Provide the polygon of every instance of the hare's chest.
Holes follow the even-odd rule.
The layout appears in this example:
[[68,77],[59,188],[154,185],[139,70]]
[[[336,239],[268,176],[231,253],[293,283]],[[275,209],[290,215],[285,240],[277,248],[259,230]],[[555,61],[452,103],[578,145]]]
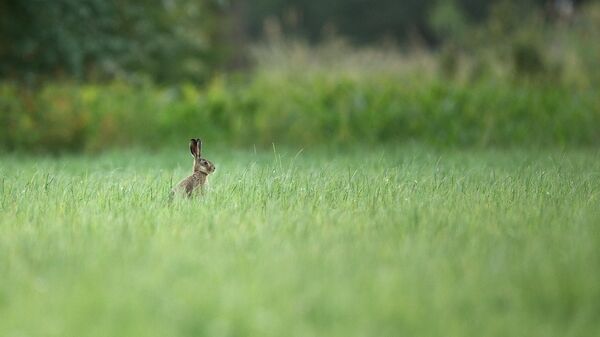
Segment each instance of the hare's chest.
[[202,174],[195,174],[194,177],[194,185],[197,187],[202,187],[207,181],[207,176]]

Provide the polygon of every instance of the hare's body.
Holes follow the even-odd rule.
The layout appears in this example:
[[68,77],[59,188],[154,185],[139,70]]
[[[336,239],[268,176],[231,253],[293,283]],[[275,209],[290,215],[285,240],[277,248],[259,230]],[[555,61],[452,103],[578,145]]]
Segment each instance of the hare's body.
[[208,175],[215,171],[215,166],[209,161],[201,157],[202,143],[200,139],[192,139],[190,142],[190,151],[194,159],[193,174],[183,180],[175,186],[171,192],[171,196],[179,194],[190,197],[203,190],[207,180]]
[[183,194],[189,197],[192,196],[192,193],[196,193],[199,191],[201,192],[205,185],[207,181],[207,174],[200,172],[194,172],[193,174],[184,179],[176,185],[172,192],[174,194]]

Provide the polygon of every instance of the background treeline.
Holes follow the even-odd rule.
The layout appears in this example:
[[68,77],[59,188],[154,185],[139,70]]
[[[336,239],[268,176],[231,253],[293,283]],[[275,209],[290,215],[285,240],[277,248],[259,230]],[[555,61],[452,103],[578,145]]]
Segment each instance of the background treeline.
[[157,83],[176,83],[186,80],[200,83],[209,79],[221,70],[242,65],[250,61],[245,47],[275,34],[318,42],[336,35],[358,45],[382,43],[394,43],[409,49],[416,43],[435,49],[447,44],[467,43],[478,35],[477,42],[513,36],[514,31],[532,31],[525,26],[577,20],[572,12],[583,7],[584,1],[560,0],[504,0],[484,1],[462,0],[379,0],[374,2],[358,0],[259,0],[250,2],[241,0],[133,0],[129,1],[103,0],[5,0],[0,3],[0,78],[25,82],[71,78],[95,81],[135,75],[149,77]]
[[218,4],[212,1],[176,0],[171,1],[151,0],[118,1],[114,0],[5,0],[0,3],[0,76],[4,79],[15,80],[28,84],[44,81],[71,79],[95,81],[108,80],[121,76],[148,76],[159,82],[174,82],[184,80],[199,80],[208,78],[213,73],[213,68],[224,55],[219,35],[222,27],[222,13]]
[[468,0],[408,1],[354,1],[274,0],[246,1],[138,0],[124,2],[97,0],[0,1],[0,150],[65,151],[97,151],[113,146],[156,146],[200,134],[212,141],[243,146],[269,146],[274,143],[302,146],[325,144],[382,143],[416,141],[447,146],[591,146],[600,144],[600,102],[597,93],[600,83],[600,5],[593,1],[472,1]]

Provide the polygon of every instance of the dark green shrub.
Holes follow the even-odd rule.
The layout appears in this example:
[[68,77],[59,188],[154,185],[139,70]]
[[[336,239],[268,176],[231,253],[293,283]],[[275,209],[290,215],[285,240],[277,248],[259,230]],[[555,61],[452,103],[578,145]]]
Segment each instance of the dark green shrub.
[[513,44],[512,53],[513,66],[517,76],[530,77],[540,76],[544,74],[548,71],[546,63],[542,54],[541,48],[531,41],[518,41]]

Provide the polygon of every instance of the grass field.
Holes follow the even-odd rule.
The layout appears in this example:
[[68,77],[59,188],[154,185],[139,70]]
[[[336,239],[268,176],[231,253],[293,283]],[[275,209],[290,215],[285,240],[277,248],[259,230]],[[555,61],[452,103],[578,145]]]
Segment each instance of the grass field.
[[40,157],[13,155],[0,156],[0,336],[503,336],[600,336],[600,153],[595,150],[550,151],[436,150],[415,146],[399,148],[354,149],[338,153],[331,150],[249,152],[208,149],[206,155],[218,166],[205,199],[167,201],[168,189],[191,170],[191,158],[184,150],[151,152],[130,150],[93,156]]

